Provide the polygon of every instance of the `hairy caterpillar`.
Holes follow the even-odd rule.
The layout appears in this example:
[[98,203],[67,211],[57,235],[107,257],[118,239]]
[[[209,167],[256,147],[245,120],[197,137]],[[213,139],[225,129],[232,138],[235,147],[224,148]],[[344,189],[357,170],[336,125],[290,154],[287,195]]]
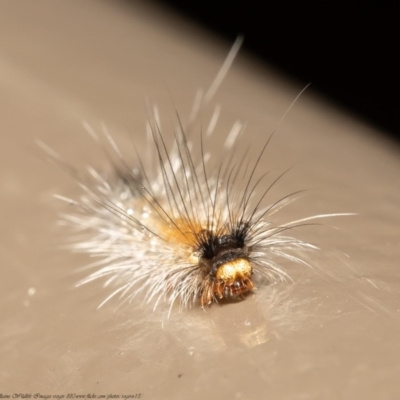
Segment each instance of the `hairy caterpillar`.
[[291,236],[290,231],[315,219],[333,215],[317,215],[281,225],[271,223],[271,217],[302,194],[301,190],[290,194],[271,204],[266,201],[269,193],[287,171],[267,182],[267,173],[258,176],[258,167],[272,135],[261,146],[261,150],[255,158],[237,157],[234,149],[238,137],[242,132],[242,124],[235,123],[221,148],[210,154],[207,144],[214,130],[219,112],[218,107],[211,118],[208,129],[192,138],[192,125],[200,110],[208,104],[227,71],[240,46],[240,39],[234,45],[218,75],[206,94],[195,102],[193,116],[185,129],[178,116],[172,146],[168,146],[166,138],[162,131],[157,109],[152,110],[147,126],[148,150],[144,157],[140,150],[135,149],[133,160],[127,161],[112,137],[103,126],[105,145],[89,124],[85,123],[86,130],[104,150],[113,170],[111,177],[90,167],[88,176],[84,176],[66,163],[54,152],[41,143],[55,163],[67,169],[76,179],[84,193],[78,200],[57,196],[74,206],[64,217],[64,221],[75,229],[76,239],[73,250],[99,257],[99,261],[93,264],[97,269],[78,284],[82,284],[105,277],[105,286],[115,285],[115,289],[102,304],[118,295],[124,301],[131,301],[138,293],[144,293],[147,302],[154,301],[154,308],[163,299],[172,306],[176,302],[184,309],[198,303],[203,307],[224,299],[240,299],[252,292],[263,277],[270,281],[287,279],[288,275],[277,261],[283,258],[295,263],[308,264],[298,255],[299,251],[319,249],[315,245]]

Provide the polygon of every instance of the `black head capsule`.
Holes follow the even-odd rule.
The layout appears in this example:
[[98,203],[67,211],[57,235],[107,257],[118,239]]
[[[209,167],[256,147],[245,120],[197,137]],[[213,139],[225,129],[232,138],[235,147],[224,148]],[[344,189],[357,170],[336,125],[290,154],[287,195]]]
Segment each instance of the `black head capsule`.
[[215,298],[219,299],[232,297],[237,298],[254,289],[254,285],[251,279],[252,273],[252,267],[249,261],[249,248],[246,246],[243,232],[236,232],[232,234],[218,235],[209,231],[203,231],[203,239],[200,246],[200,264],[208,274],[208,278],[201,297],[201,305],[211,304]]

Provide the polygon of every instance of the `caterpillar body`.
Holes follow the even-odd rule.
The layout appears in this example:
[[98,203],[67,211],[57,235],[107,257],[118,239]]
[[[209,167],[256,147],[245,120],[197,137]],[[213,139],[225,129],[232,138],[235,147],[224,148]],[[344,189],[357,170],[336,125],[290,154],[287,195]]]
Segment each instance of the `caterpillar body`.
[[288,275],[278,262],[282,258],[296,263],[307,264],[298,253],[307,250],[318,250],[317,246],[292,236],[291,231],[313,219],[332,215],[318,215],[279,225],[270,222],[272,216],[303,193],[292,193],[271,204],[266,201],[270,192],[285,172],[271,181],[266,181],[267,173],[259,175],[259,165],[272,135],[263,143],[257,156],[252,158],[245,156],[238,158],[235,151],[236,139],[244,132],[241,123],[235,123],[221,148],[207,149],[220,110],[216,108],[206,132],[193,132],[192,123],[200,112],[209,102],[227,71],[240,46],[237,40],[209,91],[196,101],[194,116],[185,129],[178,116],[172,147],[167,144],[166,136],[162,131],[157,109],[151,110],[147,128],[147,152],[132,151],[133,160],[127,161],[104,125],[102,129],[107,146],[88,123],[84,127],[105,151],[112,167],[112,173],[108,175],[89,167],[86,177],[69,166],[54,152],[41,143],[54,161],[74,175],[84,193],[78,199],[56,196],[74,205],[63,217],[64,222],[74,228],[76,237],[72,250],[87,253],[100,259],[91,265],[96,270],[78,283],[83,284],[101,278],[105,279],[105,286],[115,285],[113,291],[102,304],[116,296],[126,302],[143,292],[147,302],[154,302],[154,308],[162,301],[185,308],[198,304],[203,307],[225,300],[239,300],[255,290],[257,283],[265,278],[269,281],[286,280]]

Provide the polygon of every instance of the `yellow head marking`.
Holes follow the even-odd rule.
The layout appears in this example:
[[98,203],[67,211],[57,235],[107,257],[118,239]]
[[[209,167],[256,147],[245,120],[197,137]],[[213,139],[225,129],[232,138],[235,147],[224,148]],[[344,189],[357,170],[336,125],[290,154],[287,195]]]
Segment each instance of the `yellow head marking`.
[[251,278],[252,268],[248,260],[241,258],[242,259],[237,259],[226,263],[221,265],[217,270],[216,275],[217,280],[222,280],[227,286],[235,282]]

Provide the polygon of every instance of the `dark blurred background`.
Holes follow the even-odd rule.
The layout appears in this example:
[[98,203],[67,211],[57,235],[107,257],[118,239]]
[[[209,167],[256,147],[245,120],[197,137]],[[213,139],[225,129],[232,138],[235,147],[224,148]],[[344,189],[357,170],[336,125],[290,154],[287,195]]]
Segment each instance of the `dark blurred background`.
[[310,90],[324,96],[330,101],[374,125],[384,133],[399,141],[400,121],[398,112],[400,104],[400,63],[399,59],[400,17],[398,2],[382,0],[358,1],[335,1],[327,0],[299,2],[242,0],[226,2],[205,0],[154,0],[156,4],[181,14],[192,21],[232,42],[241,33],[244,37],[244,48],[285,74],[295,78],[303,84],[312,83]]

